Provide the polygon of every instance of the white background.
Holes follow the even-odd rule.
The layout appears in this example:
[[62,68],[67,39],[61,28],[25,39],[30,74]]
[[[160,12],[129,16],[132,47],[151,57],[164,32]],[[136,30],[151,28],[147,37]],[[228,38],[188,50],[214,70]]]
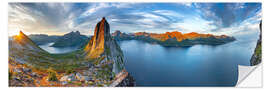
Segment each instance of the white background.
[[262,45],[263,49],[263,59],[262,63],[263,67],[262,68],[263,78],[262,82],[263,87],[261,88],[245,88],[225,87],[141,87],[121,88],[105,87],[101,88],[95,87],[80,88],[70,87],[64,87],[60,88],[56,87],[57,88],[45,87],[40,88],[38,87],[34,88],[36,87],[28,88],[30,87],[24,88],[26,87],[20,88],[12,87],[8,87],[8,28],[7,30],[8,24],[8,2],[98,2],[105,2],[103,1],[109,2],[114,1],[119,2],[134,2],[135,0],[37,0],[1,0],[0,7],[0,37],[0,69],[1,71],[0,76],[0,80],[1,90],[10,89],[23,89],[27,90],[32,89],[32,90],[41,89],[45,90],[52,89],[52,90],[63,89],[69,90],[72,89],[82,89],[86,90],[93,89],[97,89],[101,90],[106,89],[112,89],[116,90],[123,89],[121,90],[131,89],[133,90],[142,89],[146,90],[151,89],[157,90],[172,89],[176,90],[183,89],[198,90],[196,89],[205,90],[211,90],[222,89],[226,90],[231,89],[261,89],[270,90],[270,76],[269,74],[270,70],[270,66],[269,62],[270,58],[270,29],[269,30],[270,22],[270,13],[269,15],[270,9],[270,5],[269,0],[162,0],[164,1],[158,0],[136,0],[137,3],[138,2],[189,2],[242,2],[240,1],[247,2],[262,2],[262,11],[263,29],[262,27],[263,35],[262,34],[263,38]]

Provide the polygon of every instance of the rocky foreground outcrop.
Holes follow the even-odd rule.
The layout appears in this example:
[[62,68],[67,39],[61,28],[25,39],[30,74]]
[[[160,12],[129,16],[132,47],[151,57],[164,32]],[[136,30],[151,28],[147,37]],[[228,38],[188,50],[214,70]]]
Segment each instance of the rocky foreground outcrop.
[[262,55],[262,44],[261,46],[262,40],[262,21],[260,24],[260,32],[259,39],[258,39],[256,47],[250,61],[251,66],[257,65],[257,64],[261,63]]

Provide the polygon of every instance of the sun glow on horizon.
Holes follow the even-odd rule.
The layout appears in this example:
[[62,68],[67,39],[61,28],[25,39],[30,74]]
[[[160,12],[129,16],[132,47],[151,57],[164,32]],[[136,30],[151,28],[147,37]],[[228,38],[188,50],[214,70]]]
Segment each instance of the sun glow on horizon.
[[19,35],[20,30],[18,29],[12,29],[14,30],[9,30],[8,32],[8,36],[12,36]]
[[8,36],[16,36],[20,35],[20,31],[21,31],[25,34],[28,35],[32,34],[31,33],[18,29],[12,29],[14,30],[9,30],[8,32]]

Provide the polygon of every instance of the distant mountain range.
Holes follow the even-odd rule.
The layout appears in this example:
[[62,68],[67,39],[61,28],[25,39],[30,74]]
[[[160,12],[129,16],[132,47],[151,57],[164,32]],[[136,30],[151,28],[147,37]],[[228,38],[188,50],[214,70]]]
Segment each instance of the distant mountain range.
[[73,32],[72,30],[72,32],[65,34],[62,36],[57,36],[55,35],[49,36],[45,34],[33,34],[29,35],[29,38],[34,41],[37,45],[40,45],[48,43],[55,43],[51,46],[54,47],[70,47],[77,46],[82,47],[90,40],[87,36],[83,35],[81,35],[79,31]]
[[49,36],[45,34],[32,34],[28,36],[28,37],[32,40],[38,45],[46,44],[47,43],[51,43],[57,41],[59,37],[62,37],[60,36],[55,36],[57,35]]
[[80,47],[84,45],[88,42],[89,38],[87,36],[83,35],[81,35],[79,31],[73,32],[73,31],[71,32],[66,34],[60,37],[56,40],[52,46],[53,47],[67,47],[80,46]]
[[234,41],[235,40],[237,40],[233,37],[231,37],[224,35],[220,35],[220,36],[209,34],[201,34],[194,32],[182,34],[181,32],[176,31],[172,32],[168,32],[160,34],[154,33],[141,32],[133,33],[126,34],[119,31],[115,31],[112,35],[113,36],[115,40],[119,41],[126,40],[139,40],[151,43],[154,43],[159,44],[163,46],[190,46],[198,44],[213,45],[219,45]]
[[[139,40],[144,41],[150,43],[159,44],[163,46],[190,46],[199,44],[210,45],[219,45],[227,43],[236,40],[234,37],[232,37],[225,35],[220,35],[220,36],[209,34],[200,34],[195,32],[187,33],[183,34],[183,33],[177,31],[162,33],[163,34],[151,33],[143,32],[131,33],[127,34],[119,31],[120,30],[118,30],[111,34],[111,35],[116,41],[131,40]],[[71,32],[66,34],[62,36],[57,36],[55,35],[49,36],[45,34],[35,34],[29,35],[29,38],[38,45],[40,45],[48,43],[54,43],[54,44],[50,46],[55,47],[70,47],[77,46],[81,48],[85,46],[88,42],[90,38],[84,35],[81,35],[79,31],[73,32],[74,31]]]

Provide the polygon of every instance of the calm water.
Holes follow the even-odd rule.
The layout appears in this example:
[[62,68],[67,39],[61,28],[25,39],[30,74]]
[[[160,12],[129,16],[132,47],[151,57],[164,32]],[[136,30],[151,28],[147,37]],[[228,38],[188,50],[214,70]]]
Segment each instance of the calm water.
[[135,78],[137,86],[233,86],[237,83],[238,71],[237,65],[250,65],[249,61],[250,59],[256,44],[255,39],[253,42],[240,40],[229,43],[223,45],[215,46],[201,45],[197,45],[190,47],[164,47],[159,45],[146,43],[140,41],[133,40],[129,41],[124,41],[120,42],[120,46],[124,52],[126,63],[125,67],[129,73]]
[[[139,41],[134,40],[118,42],[121,47],[125,57],[125,66],[128,72],[135,78],[137,86],[233,86],[236,84],[238,75],[237,69],[237,65],[250,65],[249,61],[255,47],[257,38],[250,40],[245,40],[248,38],[243,38],[243,40],[239,39],[236,41],[222,45],[216,46],[201,45],[197,45],[190,47],[165,47],[155,44],[151,44]],[[54,43],[50,43],[43,45],[39,46],[50,53],[64,53],[73,51],[77,49],[76,47],[60,48],[48,47]]]
[[45,50],[49,52],[50,53],[57,54],[70,52],[76,50],[77,50],[78,47],[67,47],[63,48],[49,47],[55,43],[48,43],[46,44],[40,45],[38,46]]

